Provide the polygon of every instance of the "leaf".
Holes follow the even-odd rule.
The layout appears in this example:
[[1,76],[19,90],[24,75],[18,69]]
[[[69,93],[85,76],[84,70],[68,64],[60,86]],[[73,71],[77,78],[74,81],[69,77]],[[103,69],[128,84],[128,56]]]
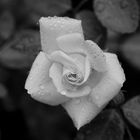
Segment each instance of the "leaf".
[[37,22],[40,17],[45,16],[57,16],[64,13],[65,12],[71,9],[71,0],[24,0],[25,6],[30,14],[29,15],[29,19],[30,17],[32,21],[33,19],[33,22]]
[[127,140],[129,136],[129,140],[134,140],[134,139],[128,126],[126,125],[125,124],[125,129],[126,131],[125,136],[125,140],[127,137]]
[[97,19],[93,12],[88,10],[84,10],[82,11],[78,13],[77,12],[76,18],[82,20],[82,25],[85,37],[85,39],[91,40],[96,42],[97,43],[105,41],[105,28],[103,28],[103,27]]
[[128,33],[133,32],[137,29],[138,25],[139,17],[139,7],[136,0],[95,0],[93,7],[94,5],[95,14],[96,14],[98,18],[105,27],[109,29],[113,30],[117,32],[124,33]]
[[[42,104],[38,102],[37,102],[28,96],[27,95],[23,95],[23,96],[21,99],[21,109],[23,113],[23,115],[26,121],[29,132],[32,138],[32,139],[39,140],[39,139],[44,140],[63,140],[62,137],[62,135],[64,135],[69,138],[68,133],[68,129],[72,130],[70,129],[74,128],[72,126],[71,128],[72,124],[71,120],[67,117],[67,115],[61,106],[52,107],[47,105]],[[69,125],[70,123],[71,125],[70,127]],[[68,139],[63,139],[66,140]]]
[[122,110],[123,110],[125,116],[129,122],[137,128],[140,129],[140,96],[137,96],[133,98],[128,101],[122,106]]
[[0,40],[3,41],[9,38],[12,34],[14,30],[15,26],[15,22],[12,14],[8,11],[4,11],[0,16]]
[[0,62],[4,65],[11,68],[25,68],[31,66],[32,63],[41,48],[40,41],[40,39],[39,32],[31,30],[25,30],[23,31],[19,31],[14,37],[14,39],[4,45],[0,51]]
[[133,64],[131,65],[138,69],[140,69],[140,33],[133,35],[125,40],[123,44],[121,45],[120,50],[123,56],[128,63]]
[[97,116],[90,124],[82,128],[79,132],[76,138],[76,140],[123,140],[124,132],[124,126],[123,121],[120,116],[115,110],[112,109],[104,111]]

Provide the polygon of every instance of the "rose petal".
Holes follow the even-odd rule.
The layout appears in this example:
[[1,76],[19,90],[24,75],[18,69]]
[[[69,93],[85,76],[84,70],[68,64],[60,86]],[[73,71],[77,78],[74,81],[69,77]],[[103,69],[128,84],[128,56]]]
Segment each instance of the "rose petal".
[[75,63],[74,59],[72,59],[72,58],[61,51],[57,51],[53,52],[50,56],[51,60],[61,64],[66,67],[69,68],[73,67],[77,67]]
[[66,109],[66,110],[70,116],[73,121],[76,128],[79,129],[84,125],[88,123],[100,112],[103,107],[99,107],[95,105],[95,104],[91,102],[90,98],[87,96],[83,96],[85,97],[75,98],[61,105]]
[[66,17],[52,17],[44,18],[44,17],[40,19],[39,24],[40,22],[40,26],[41,42],[43,51],[45,51],[47,53],[52,53],[54,51],[58,50],[59,48],[57,44],[56,38],[60,36],[72,33],[81,33],[79,34],[83,35],[83,31],[81,25],[81,21],[79,20],[74,19]]
[[56,63],[61,63],[66,69],[66,70],[68,69],[80,71],[83,75],[84,77],[84,81],[81,83],[84,83],[88,78],[90,74],[90,64],[87,56],[85,60],[85,57],[79,54],[72,54],[69,56],[64,53],[60,51],[56,51],[54,52],[50,55],[50,59],[53,61],[58,62]]
[[91,71],[91,66],[88,58],[86,55],[86,59],[83,55],[79,54],[72,54],[69,56],[75,60],[75,62],[79,68],[82,73],[83,73],[84,77],[84,79],[81,84],[82,84],[87,81],[87,80],[89,76]]
[[91,64],[92,68],[100,72],[102,72],[106,71],[106,62],[105,57],[103,52],[98,46],[98,45],[90,40],[86,40],[88,41],[85,41],[85,50],[87,54],[87,55],[89,58],[89,60]]
[[58,63],[54,63],[50,69],[50,73],[49,74],[52,79],[54,84],[57,89],[58,92],[60,92],[64,90],[65,90],[65,88],[62,83],[62,79],[63,69],[62,65]]
[[125,81],[125,77],[124,72],[120,64],[119,63],[117,56],[114,54],[108,53],[104,53],[106,57],[107,71],[101,75],[100,73],[96,74],[98,73],[94,74],[96,75],[93,80],[94,80],[93,84],[96,84],[94,88],[93,87],[93,92],[91,94],[92,99],[94,103],[98,105],[99,107],[105,104],[111,100],[119,91],[123,85],[124,81]]
[[91,90],[90,87],[87,86],[76,89],[76,90],[75,92],[71,86],[72,90],[71,88],[72,91],[67,90],[67,89],[64,83],[62,83],[63,68],[61,64],[59,63],[54,63],[50,69],[50,77],[52,78],[53,82],[56,87],[58,92],[61,94],[71,98],[77,97],[84,96],[90,93]]
[[26,81],[25,88],[32,93],[35,92],[37,92],[39,89],[40,85],[46,83],[46,81],[48,82],[50,80],[49,75],[49,68],[50,68],[52,64],[47,58],[46,54],[44,52],[40,52],[36,58],[33,64],[28,77]]
[[[67,96],[65,97],[73,98],[80,97],[88,95],[91,91],[91,88],[88,86],[83,86],[85,87],[80,87],[74,91],[65,90],[61,92],[61,94]],[[74,88],[74,87],[73,86],[73,88]]]
[[65,96],[64,96],[57,92],[57,90],[52,81],[47,82],[46,84],[42,85],[41,90],[35,93],[33,93],[31,94],[32,98],[36,99],[36,100],[46,104],[53,105],[58,105],[63,103],[69,100],[69,98],[68,98]]
[[88,57],[86,57],[85,64],[85,72],[84,79],[83,83],[86,82],[90,75],[91,71],[91,67]]
[[33,64],[30,72],[25,84],[25,89],[27,89],[29,94],[31,94],[31,96],[37,100],[42,101],[40,102],[45,102],[46,104],[55,105],[65,102],[67,99],[66,97],[61,95],[62,94],[57,93],[56,89],[52,82],[52,81],[49,77],[49,69],[52,64],[47,57],[44,52],[40,52],[35,60]]
[[82,35],[79,33],[73,33],[65,35],[59,37],[56,39],[59,47],[61,50],[67,53],[76,53],[78,52],[83,53],[84,38],[83,35]]
[[62,64],[65,68],[70,69],[68,70],[80,71],[81,69],[78,64],[80,63],[77,64],[75,60],[75,59],[72,58],[61,51],[56,51],[54,52],[50,55],[50,59],[55,62]]
[[80,54],[76,53],[68,55],[74,60],[74,62],[77,66],[80,72],[82,72],[83,76],[85,75],[85,62],[86,60],[84,56]]

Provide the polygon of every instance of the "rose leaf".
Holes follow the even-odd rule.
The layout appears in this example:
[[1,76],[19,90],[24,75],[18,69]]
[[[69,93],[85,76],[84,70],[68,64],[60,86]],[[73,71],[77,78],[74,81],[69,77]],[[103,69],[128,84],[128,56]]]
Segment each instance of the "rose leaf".
[[21,31],[17,32],[13,39],[14,40],[11,40],[2,46],[1,50],[0,51],[0,61],[3,65],[8,67],[11,68],[18,69],[22,68],[26,68],[30,66],[38,53],[41,47],[40,42],[39,32],[38,32],[31,30],[23,30],[25,31]]
[[129,33],[133,32],[137,29],[139,20],[139,7],[136,0],[95,0],[93,4],[94,10],[96,15],[102,24],[107,28],[120,33]]
[[79,11],[81,12],[77,13],[76,18],[82,20],[82,25],[84,33],[85,39],[91,40],[94,41],[100,45],[100,43],[104,43],[105,39],[105,29],[100,23],[92,11],[86,10],[82,10],[84,11]]
[[13,33],[15,27],[15,23],[13,15],[12,16],[11,12],[7,11],[4,11],[0,16],[0,44],[3,40],[4,41],[10,37]]
[[140,70],[140,46],[139,48],[140,42],[140,34],[138,33],[136,34],[135,34],[129,37],[122,43],[120,47],[120,51],[124,59],[131,65],[133,65],[131,66],[137,69]]
[[35,23],[37,22],[40,17],[45,16],[60,16],[58,15],[62,14],[71,9],[71,0],[24,0],[25,7],[26,7],[28,12],[30,12],[29,16],[29,20],[31,20]]
[[115,110],[111,109],[110,110],[106,110],[102,112],[88,125],[87,125],[80,130],[77,135],[76,140],[123,140],[124,132],[124,126],[123,121],[120,116]]
[[128,101],[122,106],[122,110],[123,110],[125,116],[130,123],[137,128],[140,129],[140,96],[137,96],[133,98]]

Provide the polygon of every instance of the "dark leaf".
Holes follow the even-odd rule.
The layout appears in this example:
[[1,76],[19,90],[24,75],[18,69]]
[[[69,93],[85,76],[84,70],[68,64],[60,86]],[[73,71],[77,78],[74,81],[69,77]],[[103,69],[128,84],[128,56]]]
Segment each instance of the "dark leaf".
[[8,11],[4,11],[0,16],[0,40],[3,41],[9,38],[12,34],[14,30],[15,26],[15,22],[12,14]]
[[32,63],[36,56],[40,50],[41,48],[40,41],[39,32],[31,30],[25,30],[23,31],[19,31],[15,36],[13,40],[5,44],[0,51],[0,62],[7,66],[11,68],[25,68],[31,66]]
[[108,29],[107,32],[107,40],[105,46],[105,47],[107,50],[108,51],[114,53],[116,53],[118,50],[120,46],[119,41],[119,37],[120,39],[121,34],[112,30]]
[[53,107],[46,105],[40,103],[35,101],[29,96],[26,95],[25,97],[24,95],[21,101],[21,108],[23,112],[24,116],[25,120],[26,119],[29,130],[31,135],[33,139],[35,139],[40,140],[38,139],[45,140],[65,140],[69,139],[67,132],[68,129],[66,127],[69,121],[68,122],[67,116],[62,108],[63,107],[57,106],[58,107]]
[[82,11],[78,13],[77,12],[76,18],[81,20],[82,21],[82,25],[85,37],[85,39],[95,41],[95,42],[100,44],[102,42],[105,40],[105,30],[97,19],[93,12],[88,10],[84,10]]
[[78,134],[76,140],[123,140],[124,132],[124,126],[123,121],[118,113],[114,110],[106,110],[101,113],[89,124],[81,129]]
[[138,26],[139,16],[139,8],[136,0],[95,0],[94,3],[94,9],[96,14],[98,18],[104,26],[108,28],[109,29],[113,30],[117,32],[123,33],[127,33],[134,32]]
[[130,37],[126,40],[125,40],[123,44],[121,45],[120,50],[123,56],[126,60],[128,63],[133,64],[131,65],[138,69],[140,69],[140,33],[139,33],[137,34],[136,34]]
[[134,139],[130,130],[128,126],[126,125],[125,124],[125,129],[126,131],[124,139],[134,140]]
[[29,19],[33,21],[34,23],[38,22],[38,19],[43,16],[57,16],[71,9],[71,0],[24,0],[25,6],[27,9],[28,14],[29,12]]
[[135,126],[135,127],[140,129],[140,96],[137,96],[131,99],[122,106],[123,111],[125,116],[131,124]]

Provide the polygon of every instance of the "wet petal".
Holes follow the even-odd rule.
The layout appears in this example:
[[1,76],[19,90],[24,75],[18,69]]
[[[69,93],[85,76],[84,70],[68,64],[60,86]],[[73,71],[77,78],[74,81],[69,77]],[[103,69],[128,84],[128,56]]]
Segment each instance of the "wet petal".
[[85,73],[85,60],[86,62],[85,56],[82,55],[77,53],[72,54],[68,55],[74,60],[74,62],[77,66],[79,70],[80,71],[81,71],[84,77]]
[[46,52],[47,53],[52,53],[54,51],[59,50],[59,48],[57,44],[56,38],[57,38],[64,35],[72,33],[81,33],[79,34],[83,35],[83,29],[82,31],[81,21],[79,20],[74,19],[66,17],[48,17],[46,18],[42,17],[39,22],[40,24],[40,30],[41,38],[42,50]]
[[87,81],[88,78],[90,74],[91,70],[91,66],[89,60],[87,56],[86,57],[80,54],[72,54],[70,55],[72,59],[73,58],[75,61],[75,62],[82,73],[83,73],[84,79],[81,84],[82,84]]
[[50,59],[53,61],[61,64],[66,68],[70,70],[77,71],[77,72],[81,70],[78,64],[80,63],[77,64],[75,59],[72,58],[64,53],[65,52],[60,51],[56,51],[54,52],[50,55]]
[[27,89],[28,93],[35,99],[41,101],[39,102],[44,102],[44,103],[52,105],[56,105],[65,102],[67,100],[69,100],[64,96],[62,96],[62,95],[58,93],[49,76],[49,70],[52,64],[47,57],[44,52],[40,52],[35,60],[33,64],[30,72],[25,84],[25,89]]
[[70,116],[73,121],[76,128],[79,129],[84,125],[88,123],[100,112],[103,107],[99,107],[95,105],[95,104],[91,102],[90,98],[87,96],[83,96],[85,97],[75,98],[61,105],[66,109],[66,110]]
[[65,97],[73,98],[80,97],[88,95],[91,91],[91,88],[89,86],[85,86],[83,87],[79,87],[74,90],[75,87],[73,87],[73,91],[71,90],[65,90],[61,92],[61,94],[67,96]]
[[67,53],[76,53],[78,52],[83,53],[84,38],[83,35],[82,35],[79,33],[73,33],[65,35],[59,37],[56,39],[59,47],[61,50]]
[[91,73],[91,67],[88,57],[86,57],[85,64],[85,71],[83,83],[86,82],[89,77]]
[[33,93],[31,94],[32,98],[34,98],[36,100],[46,104],[53,105],[58,105],[70,100],[70,99],[65,96],[64,96],[57,92],[57,90],[52,81],[51,80],[49,81],[40,87],[41,90],[35,93]]
[[106,71],[106,61],[103,51],[99,48],[97,44],[89,40],[85,41],[85,50],[86,52],[92,67],[94,69],[100,72],[102,72]]
[[59,63],[68,68],[75,67],[77,67],[74,61],[74,59],[73,59],[61,51],[57,51],[53,52],[50,56],[51,60],[55,62]]
[[81,81],[73,83],[72,82],[68,82],[67,78],[66,80],[66,75],[71,71],[67,70],[69,69],[63,68],[63,83],[67,90],[68,89],[71,91],[63,92],[62,94],[64,93],[67,97],[71,97],[72,98],[80,96],[84,96],[88,94],[89,94],[90,90],[90,88],[88,87],[81,87],[84,82],[86,82],[86,81],[88,78],[90,74],[90,64],[88,58],[86,58],[82,55],[78,54],[71,54],[70,56],[74,61],[75,59],[75,62],[79,69],[82,73],[83,76],[81,77]]
[[101,75],[100,73],[96,74],[95,80],[94,80],[93,84],[96,84],[92,91],[91,95],[93,102],[99,106],[101,106],[105,104],[111,100],[120,90],[123,85],[124,81],[125,81],[125,77],[124,72],[120,64],[119,63],[117,56],[114,54],[108,53],[104,53],[106,57],[107,71]]
[[62,77],[63,69],[62,65],[58,63],[54,63],[50,69],[50,73],[49,74],[52,79],[55,86],[56,87],[58,92],[62,92],[61,91],[65,90],[65,88],[62,83]]
[[47,56],[44,52],[40,52],[36,58],[33,64],[28,77],[26,81],[25,87],[28,91],[30,93],[28,94],[33,93],[38,91],[40,86],[45,83],[49,81],[50,81],[49,74],[49,70],[52,64],[49,60],[48,58],[47,60]]

